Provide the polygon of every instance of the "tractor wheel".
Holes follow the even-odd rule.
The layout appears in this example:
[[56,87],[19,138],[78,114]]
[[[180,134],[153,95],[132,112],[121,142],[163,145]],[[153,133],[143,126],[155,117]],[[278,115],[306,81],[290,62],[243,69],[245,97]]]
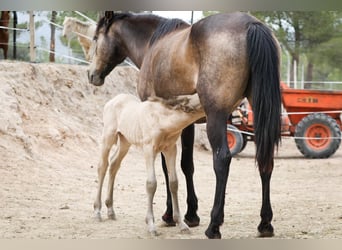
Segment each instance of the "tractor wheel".
[[[334,154],[339,147],[341,142],[341,133],[340,128],[336,121],[331,117],[325,114],[321,113],[312,113],[302,119],[297,125],[295,131],[295,141],[296,145],[299,150],[305,157],[310,158],[327,158]],[[305,139],[306,136],[309,139]]]
[[243,148],[244,141],[242,135],[234,125],[228,124],[227,126],[227,130],[226,137],[227,135],[228,146],[230,150],[232,156],[233,156],[240,152]]

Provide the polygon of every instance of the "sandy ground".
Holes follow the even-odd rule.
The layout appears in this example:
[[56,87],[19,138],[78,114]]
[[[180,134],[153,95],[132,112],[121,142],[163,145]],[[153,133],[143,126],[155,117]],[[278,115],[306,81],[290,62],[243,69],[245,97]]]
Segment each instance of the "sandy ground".
[[[85,66],[0,62],[0,197],[0,239],[7,239],[142,239],[153,238],[147,233],[144,220],[146,212],[145,177],[146,177],[143,156],[137,148],[132,148],[124,160],[115,182],[114,205],[117,221],[105,219],[101,222],[94,220],[92,208],[97,186],[97,173],[96,168],[99,151],[99,138],[102,127],[101,117],[104,103],[116,94],[122,92],[135,93],[137,74],[134,69],[123,67],[116,68],[107,79],[105,85],[99,88],[87,83]],[[271,197],[274,213],[275,238],[309,238],[342,239],[342,151],[341,147],[330,159],[312,160],[303,158],[291,138],[284,139],[275,162],[275,168],[271,184]],[[261,203],[261,186],[258,172],[254,164],[254,145],[250,142],[244,151],[232,160],[225,209],[225,222],[221,228],[222,238],[255,238]],[[209,222],[214,190],[215,181],[210,152],[204,149],[207,145],[203,125],[196,125],[197,131],[195,157],[195,185],[199,201],[200,226],[191,229],[191,234],[181,234],[177,227],[164,227],[161,218],[165,208],[165,184],[158,157],[156,165],[158,184],[154,205],[157,226],[161,234],[157,239],[205,239],[204,232]],[[179,186],[180,211],[185,212],[185,184],[183,174],[178,166]],[[104,204],[103,217],[107,218]],[[104,190],[104,198],[106,191],[106,184]]]

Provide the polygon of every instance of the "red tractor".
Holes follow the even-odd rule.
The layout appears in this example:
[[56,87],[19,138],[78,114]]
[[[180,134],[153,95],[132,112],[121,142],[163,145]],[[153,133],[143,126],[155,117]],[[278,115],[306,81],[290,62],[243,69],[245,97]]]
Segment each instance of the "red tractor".
[[[284,111],[282,115],[282,136],[289,136],[294,137],[296,145],[300,152],[307,158],[327,158],[334,154],[341,144],[341,134],[342,124],[341,120],[342,106],[342,91],[303,90],[289,88],[286,84],[281,83],[283,107]],[[232,154],[234,155],[242,151],[245,147],[248,141],[254,141],[253,114],[251,107],[248,101],[244,100],[241,104],[232,114],[227,123],[227,137],[229,146]]]

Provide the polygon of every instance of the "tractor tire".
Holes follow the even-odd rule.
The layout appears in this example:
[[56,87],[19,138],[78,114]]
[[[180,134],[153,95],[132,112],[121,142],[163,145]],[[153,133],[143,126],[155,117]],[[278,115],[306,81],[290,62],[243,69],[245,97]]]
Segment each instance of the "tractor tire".
[[230,151],[232,156],[234,156],[240,152],[243,148],[244,140],[242,135],[234,125],[228,124],[227,127],[227,133],[226,133],[228,145]]
[[[334,119],[328,115],[321,113],[313,113],[304,117],[297,125],[294,133],[296,146],[303,155],[307,158],[327,158],[334,154],[339,147],[341,143],[341,132],[340,128],[335,119]],[[306,136],[309,139],[305,139]]]

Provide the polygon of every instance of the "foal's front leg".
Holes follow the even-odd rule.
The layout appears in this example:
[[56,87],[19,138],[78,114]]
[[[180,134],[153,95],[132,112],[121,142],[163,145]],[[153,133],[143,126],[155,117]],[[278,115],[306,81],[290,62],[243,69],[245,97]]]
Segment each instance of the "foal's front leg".
[[127,153],[130,147],[130,145],[123,137],[119,137],[117,148],[115,152],[111,158],[110,165],[109,173],[108,188],[107,198],[105,202],[105,203],[107,207],[107,214],[109,219],[111,219],[115,220],[115,213],[113,207],[113,193],[114,183],[117,172],[121,165],[121,163],[123,159]]
[[94,208],[95,218],[101,221],[101,209],[102,205],[101,198],[103,183],[105,175],[107,171],[108,165],[108,158],[111,148],[114,143],[114,136],[106,136],[105,132],[104,131],[102,137],[101,154],[100,159],[98,165],[98,186],[96,198],[94,204]]

